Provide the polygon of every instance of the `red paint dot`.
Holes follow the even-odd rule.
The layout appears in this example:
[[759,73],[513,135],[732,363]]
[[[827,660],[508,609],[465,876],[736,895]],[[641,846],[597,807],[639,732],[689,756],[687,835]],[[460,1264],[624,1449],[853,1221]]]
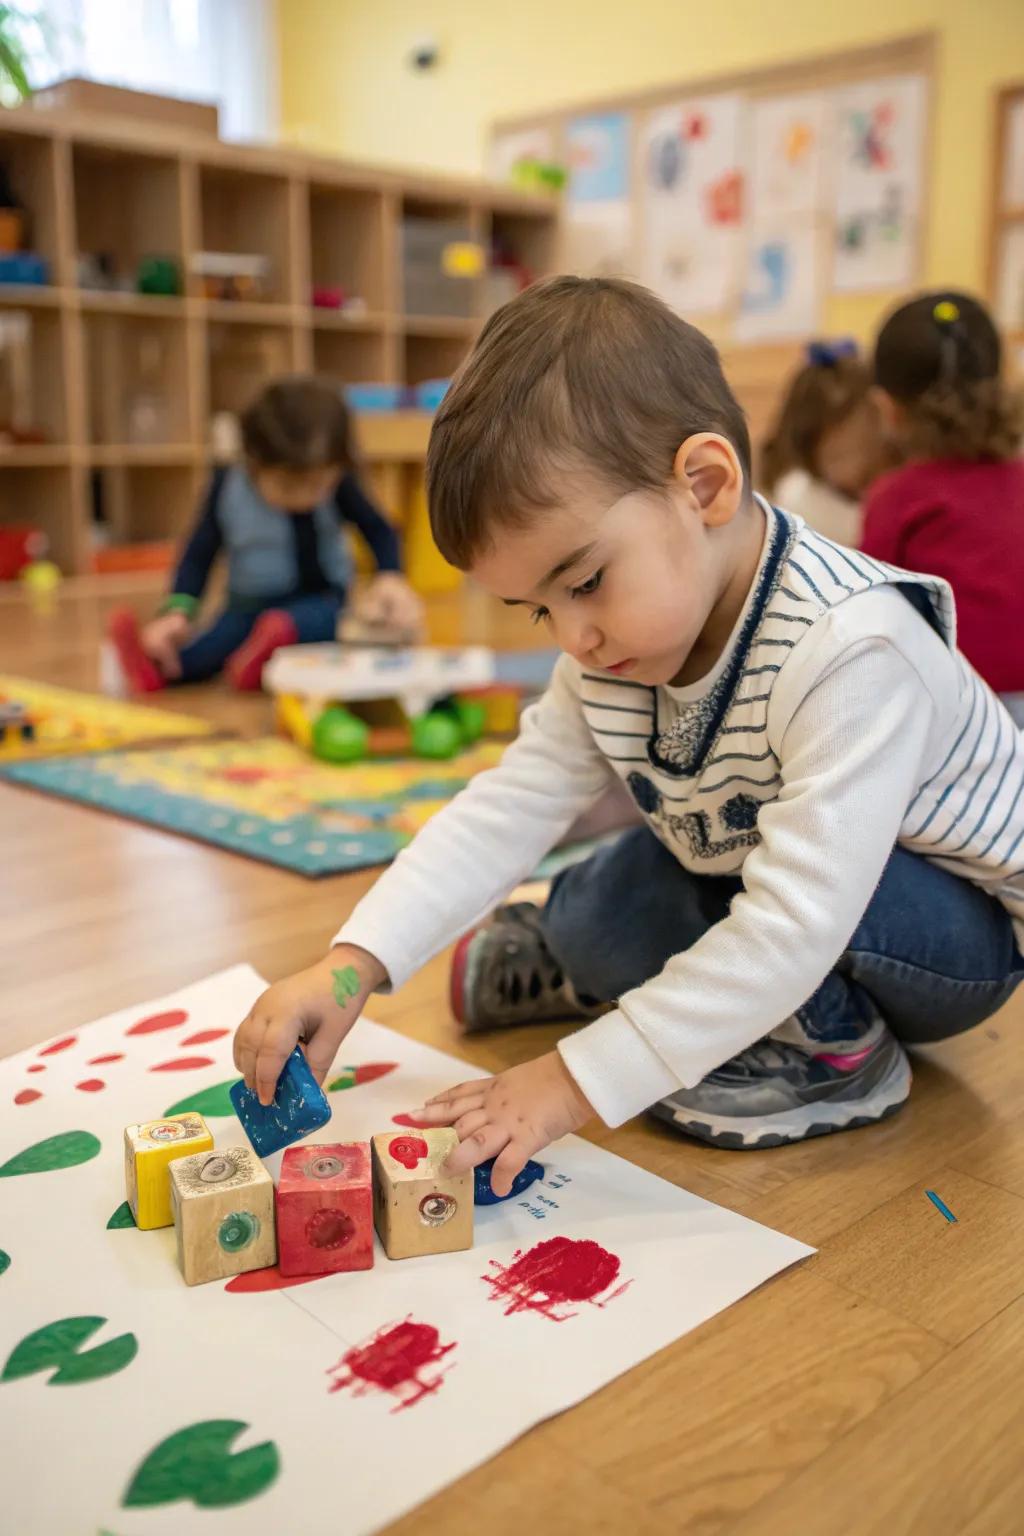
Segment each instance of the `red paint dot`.
[[225,1287],[225,1292],[233,1294],[254,1294],[289,1288],[325,1278],[321,1275],[286,1277],[281,1275],[279,1267],[275,1265],[260,1270],[252,1271],[233,1277]]
[[36,1063],[28,1066],[27,1071],[30,1073],[37,1073],[45,1071],[46,1069],[45,1065],[41,1063]]
[[359,1085],[376,1080],[388,1074],[397,1068],[397,1063],[391,1062],[369,1063],[358,1065],[354,1068],[356,1085]]
[[223,1037],[231,1032],[227,1029],[210,1029],[195,1033],[182,1041],[182,1046],[195,1046],[208,1043]]
[[125,1059],[123,1053],[117,1053],[115,1052],[101,1055],[90,1059],[88,1065],[94,1065],[107,1064]]
[[15,1104],[21,1105],[30,1103],[41,1098],[42,1094],[38,1091],[30,1088],[21,1090],[14,1098]]
[[388,1143],[388,1151],[391,1157],[409,1170],[414,1170],[419,1161],[428,1156],[428,1144],[420,1137],[395,1137]]
[[76,1088],[81,1091],[90,1092],[96,1092],[104,1089],[106,1085],[103,1080],[96,1078],[91,1078],[82,1081],[76,1084]]
[[38,1054],[41,1056],[48,1056],[56,1054],[67,1049],[76,1043],[76,1036],[72,1035],[61,1039],[43,1048]]
[[177,1009],[144,1018],[126,1031],[127,1036],[143,1035],[179,1026],[187,1021],[188,1015],[185,1010]]
[[397,1412],[413,1406],[427,1396],[438,1391],[443,1382],[444,1370],[425,1376],[420,1373],[442,1361],[456,1346],[455,1342],[442,1345],[437,1328],[408,1318],[404,1322],[382,1328],[367,1343],[349,1350],[328,1373],[332,1378],[329,1393],[350,1388],[356,1397],[377,1389],[399,1399],[392,1411]]
[[153,1066],[149,1070],[156,1072],[167,1072],[181,1070],[190,1070],[208,1066],[213,1064],[213,1058],[202,1056],[176,1058]]

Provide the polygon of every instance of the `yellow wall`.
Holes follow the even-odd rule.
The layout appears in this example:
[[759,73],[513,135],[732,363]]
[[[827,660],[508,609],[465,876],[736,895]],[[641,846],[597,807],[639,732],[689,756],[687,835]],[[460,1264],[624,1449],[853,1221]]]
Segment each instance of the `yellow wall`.
[[[278,0],[283,130],[294,141],[350,157],[477,174],[482,169],[489,122],[550,106],[751,68],[933,30],[938,39],[932,170],[925,244],[925,281],[984,289],[991,179],[993,92],[998,85],[1024,77],[1024,6],[1020,0],[713,0]],[[828,326],[863,332],[875,319],[875,300],[831,302]],[[415,74],[406,63],[411,47],[424,32],[435,34],[442,48],[442,63],[430,74]]]

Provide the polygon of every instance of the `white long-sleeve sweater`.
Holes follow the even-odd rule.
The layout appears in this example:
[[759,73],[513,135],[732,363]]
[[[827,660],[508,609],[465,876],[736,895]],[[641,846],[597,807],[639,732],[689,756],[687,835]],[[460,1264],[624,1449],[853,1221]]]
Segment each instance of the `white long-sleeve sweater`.
[[[794,519],[766,508],[768,528],[758,575],[729,644],[712,673],[690,687],[652,689],[584,671],[568,657],[560,659],[549,691],[524,716],[521,732],[497,768],[479,776],[426,826],[365,897],[336,937],[375,954],[395,987],[501,901],[604,789],[613,771],[626,781],[655,834],[695,873],[740,873],[744,884],[727,917],[605,1015],[560,1043],[563,1060],[598,1114],[614,1126],[681,1086],[687,1086],[770,1031],[813,993],[846,947],[897,841],[994,893],[1007,906],[1024,941],[1024,737],[952,645],[952,611],[945,584],[911,577],[833,546]],[[935,619],[927,623],[901,586]]]

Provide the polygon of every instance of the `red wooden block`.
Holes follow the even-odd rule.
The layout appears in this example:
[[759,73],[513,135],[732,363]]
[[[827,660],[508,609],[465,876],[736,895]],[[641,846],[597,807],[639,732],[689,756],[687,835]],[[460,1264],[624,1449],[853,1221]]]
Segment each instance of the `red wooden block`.
[[372,1268],[374,1235],[370,1149],[368,1143],[295,1145],[284,1153],[276,1196],[276,1214],[280,1273],[290,1277]]

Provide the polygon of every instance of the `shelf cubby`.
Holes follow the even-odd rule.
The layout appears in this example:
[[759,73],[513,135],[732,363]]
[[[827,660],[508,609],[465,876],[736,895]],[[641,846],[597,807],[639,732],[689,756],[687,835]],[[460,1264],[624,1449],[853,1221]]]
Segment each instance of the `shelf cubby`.
[[[358,300],[368,311],[383,312],[393,307],[395,296],[386,256],[387,236],[385,195],[380,191],[314,181],[308,188],[310,261],[312,289],[341,289],[347,301]],[[314,316],[337,313],[330,309],[314,309]],[[312,293],[304,300],[312,305]]]
[[430,380],[448,378],[454,373],[469,351],[473,333],[472,329],[447,334],[421,333],[414,327],[406,331],[403,341],[403,380],[411,386]]
[[0,524],[27,526],[40,529],[48,538],[48,556],[64,570],[75,569],[81,554],[73,509],[72,470],[64,465],[27,465],[20,461],[22,450],[14,450],[15,463],[8,467],[0,450]]
[[[74,235],[76,256],[108,257],[117,290],[83,284],[83,291],[120,299],[120,288],[134,293],[140,262],[149,257],[170,258],[178,271],[180,292],[184,292],[184,258],[182,202],[178,160],[173,156],[122,150],[89,144],[72,145],[72,176],[74,192]],[[160,303],[159,297],[135,294],[138,301]]]
[[82,338],[87,407],[85,426],[87,443],[100,446],[151,447],[189,442],[191,435],[189,416],[189,382],[185,321],[133,313],[119,314],[102,311],[82,315]]
[[65,317],[59,310],[48,308],[23,309],[2,307],[0,311],[0,429],[14,428],[16,432],[42,436],[41,447],[67,444],[68,432],[66,378],[63,364]]
[[207,326],[208,393],[207,406],[211,414],[223,411],[238,413],[243,411],[264,384],[276,375],[292,371],[294,364],[294,339],[290,328],[276,325],[236,324],[230,321],[218,321]]
[[6,172],[13,191],[25,214],[26,226],[22,242],[24,249],[36,252],[46,260],[50,284],[60,283],[63,275],[63,261],[67,254],[61,247],[59,231],[56,162],[56,145],[49,136],[23,134],[0,130],[0,169]]
[[178,540],[187,532],[194,518],[205,475],[202,465],[142,464],[118,464],[94,469],[92,477],[93,508],[96,525],[103,529],[107,540],[119,546],[165,540]]
[[355,330],[350,332],[340,329],[316,328],[313,338],[313,363],[314,371],[342,385],[361,383],[390,383],[395,379],[390,337],[384,329]]
[[[267,276],[259,302],[290,303],[295,299],[291,256],[289,183],[287,176],[264,172],[244,171],[218,164],[199,166],[200,216],[199,247],[200,251],[264,257],[268,263]],[[197,295],[202,294],[202,283],[192,274],[189,291]]]

